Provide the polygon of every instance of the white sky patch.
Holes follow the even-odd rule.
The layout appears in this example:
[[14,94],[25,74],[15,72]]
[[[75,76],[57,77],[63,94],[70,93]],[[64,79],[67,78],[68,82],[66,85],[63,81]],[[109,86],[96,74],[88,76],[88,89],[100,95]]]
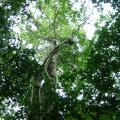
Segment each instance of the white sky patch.
[[83,98],[83,94],[80,94],[77,98],[77,100],[82,100]]
[[82,4],[85,3],[85,7],[88,8],[86,10],[86,14],[88,18],[87,22],[86,23],[83,28],[85,31],[86,35],[88,39],[92,39],[93,36],[95,31],[96,30],[94,25],[95,23],[99,18],[99,13],[94,6],[90,0],[86,1],[87,0],[81,0],[76,2],[75,0],[71,0],[73,4],[73,9],[79,11],[81,7]]
[[55,91],[59,94],[59,95],[63,97],[67,97],[66,93],[64,91],[62,86],[60,82],[59,81],[58,85],[60,88]]
[[30,49],[34,48],[33,47],[33,45],[29,43],[28,43],[26,47]]
[[84,25],[83,29],[85,30],[87,38],[89,39],[93,39],[92,38],[96,29],[94,25],[95,23],[99,18],[100,14],[96,9],[96,7],[95,9],[93,5],[90,6],[92,6],[91,9],[93,9],[92,14],[90,16],[88,23]]
[[38,9],[36,9],[36,2],[32,2],[32,4],[30,4],[29,8],[30,10],[33,14],[35,18],[38,18],[41,14],[42,16],[42,12]]
[[93,25],[87,24],[89,25],[85,25],[84,28],[84,29],[86,33],[86,35],[88,39],[92,39],[95,31],[96,29]]
[[103,4],[103,9],[104,7],[103,14],[106,15],[107,15],[113,12],[113,10],[110,4],[110,3],[106,4]]
[[31,29],[34,31],[38,30],[37,29],[37,27],[33,24],[31,24]]
[[65,97],[66,97],[66,95],[64,91],[62,90],[64,89],[57,89],[56,92],[57,90],[57,94],[58,92],[60,96]]
[[73,3],[73,8],[78,11],[79,11],[81,4],[81,2],[79,1],[77,2],[73,1],[74,5]]
[[84,94],[83,90],[84,89],[80,90],[80,92],[81,94],[77,96],[77,100],[82,100],[83,98],[83,92]]
[[20,28],[16,26],[13,27],[14,32],[20,34]]
[[17,105],[14,109],[15,113],[16,112],[21,109],[20,108],[19,105],[18,107]]
[[[114,14],[116,12],[114,11],[113,10],[113,9],[110,4],[103,4],[103,10],[104,11],[100,12],[98,12],[96,8],[93,8],[93,11],[91,15],[89,20],[89,24],[85,24],[84,28],[83,29],[85,30],[87,38],[90,39],[92,39],[93,36],[96,29],[97,28],[93,25],[97,22],[95,21],[98,21],[100,18],[101,13],[102,13],[103,16],[107,16],[111,14]],[[102,21],[101,26],[104,26],[106,21]],[[93,4],[92,7],[94,7]]]

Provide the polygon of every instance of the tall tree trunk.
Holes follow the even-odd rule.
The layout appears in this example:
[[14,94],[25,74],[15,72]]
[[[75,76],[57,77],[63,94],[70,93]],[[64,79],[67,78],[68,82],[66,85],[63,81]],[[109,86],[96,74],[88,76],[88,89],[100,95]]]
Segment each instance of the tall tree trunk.
[[42,120],[41,117],[42,117],[40,113],[41,108],[39,107],[41,107],[41,103],[40,98],[41,97],[40,94],[41,86],[41,82],[43,78],[43,75],[39,72],[41,71],[36,71],[36,72],[33,78],[33,83],[31,91],[31,98],[30,96],[31,101],[29,102],[31,102],[30,109],[30,114],[28,116],[28,120]]
[[[42,119],[45,120],[56,120],[57,118],[58,112],[57,114],[56,101],[56,55],[54,55],[50,60],[47,68],[48,74],[50,78],[51,79],[46,80],[46,84],[45,82],[46,88],[45,86],[46,90],[46,96],[47,94],[46,99],[46,103],[48,103],[48,105],[46,107],[46,115],[43,117],[46,117]],[[53,50],[56,46],[56,44],[54,40],[53,43]]]
[[[67,45],[72,45],[73,43],[74,42],[70,39],[69,39],[65,41],[64,42],[57,46],[55,45],[57,44],[53,43],[53,48],[54,48],[48,57],[47,62],[48,62],[48,66],[46,66],[47,68],[47,72],[50,78],[46,78],[45,81],[42,74],[44,70],[44,67],[42,71],[37,70],[35,75],[34,78],[33,86],[32,99],[31,107],[29,117],[28,115],[28,120],[58,120],[58,111],[56,105],[57,100],[56,87],[56,58],[55,54],[61,49]],[[42,85],[41,83],[44,79],[44,84]]]
[[[46,79],[45,81],[43,77],[43,75],[39,72],[43,72],[44,70],[43,68],[43,71],[36,71],[36,73],[34,77],[33,87],[32,94],[32,100],[30,108],[30,113],[28,117],[28,120],[55,120],[56,118],[56,114],[55,111],[57,110],[53,108],[55,108],[56,90],[56,58],[57,57],[53,56],[50,61],[48,65],[48,66],[47,70],[50,77],[50,79],[46,78]],[[41,80],[42,82],[44,80],[44,83],[42,87]],[[54,46],[55,49],[55,44],[53,44]]]

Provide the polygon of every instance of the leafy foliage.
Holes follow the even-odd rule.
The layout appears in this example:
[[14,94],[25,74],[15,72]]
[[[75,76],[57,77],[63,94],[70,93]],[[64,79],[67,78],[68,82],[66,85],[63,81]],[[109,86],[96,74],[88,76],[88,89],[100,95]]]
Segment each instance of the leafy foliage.
[[[29,93],[28,91],[30,86],[30,79],[32,75],[35,72],[31,72],[34,71],[37,67],[38,69],[38,63],[30,58],[32,56],[34,56],[35,52],[33,49],[28,49],[26,48],[22,49],[20,40],[14,35],[11,29],[11,28],[13,24],[14,23],[10,17],[12,16],[15,17],[18,13],[19,15],[19,11],[23,6],[23,12],[26,8],[25,7],[25,1],[23,0],[19,1],[5,1],[0,4],[0,96],[0,117],[6,119],[15,119],[16,117],[21,118],[23,117],[24,119],[24,115],[21,114],[26,112],[23,111],[27,111],[22,107],[21,106],[21,110],[15,113],[14,114],[14,110],[9,114],[6,109],[12,104],[12,108],[11,110],[18,104],[22,106],[29,103],[28,102],[26,98],[27,98]],[[33,71],[30,71],[30,67],[31,69]],[[16,5],[17,3],[17,7]]]
[[[65,116],[69,116],[68,119],[80,119],[91,120],[95,119],[102,120],[115,120],[119,119],[119,94],[120,90],[119,85],[119,79],[120,81],[119,74],[120,71],[119,66],[119,62],[120,56],[119,51],[120,47],[119,38],[120,40],[119,33],[119,20],[120,20],[119,16],[118,16],[113,24],[106,24],[106,26],[101,28],[103,29],[102,30],[98,30],[93,40],[92,49],[91,47],[90,53],[87,58],[87,65],[85,69],[83,70],[77,68],[77,69],[74,74],[73,70],[72,72],[64,71],[64,74],[61,79],[63,84],[62,85],[64,88],[66,95],[66,99],[70,101],[70,103],[65,103],[64,108],[67,112],[65,112]],[[78,96],[78,101],[77,99]],[[75,113],[73,112],[76,111]]]
[[[105,26],[100,30],[98,29],[92,41],[87,40],[85,33],[82,28],[80,20],[85,23],[87,17],[85,16],[86,10],[84,3],[81,3],[81,7],[78,11],[73,8],[73,3],[67,0],[57,1],[53,0],[47,1],[40,1],[35,4],[36,9],[39,9],[40,16],[39,14],[36,18],[33,13],[27,11],[26,7],[29,5],[30,1],[25,2],[24,0],[19,1],[11,0],[13,1],[8,0],[0,3],[0,72],[0,117],[6,120],[17,119],[26,119],[30,110],[30,96],[32,82],[31,79],[37,72],[39,77],[43,71],[43,66],[40,65],[41,61],[43,63],[45,58],[52,47],[53,43],[56,42],[56,44],[60,43],[67,38],[71,37],[76,41],[76,45],[66,48],[60,51],[57,55],[57,90],[52,92],[51,87],[51,80],[44,76],[45,83],[42,85],[45,86],[43,95],[44,95],[44,104],[47,106],[54,102],[55,107],[51,113],[47,115],[43,113],[44,119],[73,120],[116,120],[120,119],[119,113],[120,106],[119,102],[120,102],[119,94],[120,90],[119,79],[120,81],[120,70],[119,66],[120,52],[120,45],[119,41],[120,37],[120,16],[117,16],[115,20],[111,23],[107,22]],[[26,29],[22,32],[20,38],[11,30],[16,21],[12,21],[11,16],[16,17],[23,14],[27,14],[28,17],[22,18],[23,20],[22,25],[26,23],[27,20],[30,24],[26,24]],[[32,48],[31,49],[27,47],[22,43],[24,42],[32,44]],[[12,110],[17,106],[21,107],[16,111]],[[47,50],[43,52],[46,47],[46,43],[49,44]],[[34,24],[35,30],[31,29]],[[42,46],[41,50],[38,48]],[[46,109],[43,110],[48,111],[48,109],[44,108]],[[12,109],[9,109],[10,105]],[[9,110],[10,113],[6,111]]]

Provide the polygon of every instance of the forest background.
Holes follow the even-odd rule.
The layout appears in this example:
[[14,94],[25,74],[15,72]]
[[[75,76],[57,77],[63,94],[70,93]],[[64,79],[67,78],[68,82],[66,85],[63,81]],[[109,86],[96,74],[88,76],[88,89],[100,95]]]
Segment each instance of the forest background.
[[[86,0],[17,0],[2,0],[0,3],[0,120],[119,120],[120,118],[120,61],[120,25],[119,2],[102,2],[101,0],[96,3],[94,1]],[[85,34],[93,30],[91,29],[95,29],[93,37],[88,38]]]

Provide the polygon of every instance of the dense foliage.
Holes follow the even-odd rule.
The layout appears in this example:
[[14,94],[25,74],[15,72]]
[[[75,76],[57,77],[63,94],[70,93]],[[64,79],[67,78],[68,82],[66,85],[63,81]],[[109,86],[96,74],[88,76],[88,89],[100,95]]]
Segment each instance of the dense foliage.
[[[120,82],[119,84],[120,76],[120,69],[119,65],[120,53],[120,17],[117,12],[111,23],[108,21],[102,28],[98,28],[92,40],[88,40],[85,35],[82,24],[86,24],[88,18],[87,11],[88,6],[84,6],[85,2],[81,3],[81,6],[79,10],[73,9],[73,3],[69,1],[64,0],[55,2],[54,0],[48,1],[40,1],[33,6],[42,14],[35,17],[33,12],[28,10],[31,1],[27,1],[27,2],[23,0],[19,1],[11,1],[7,0],[0,3],[0,118],[6,120],[19,119],[26,119],[31,109],[30,103],[32,80],[31,82],[32,77],[41,76],[43,77],[41,80],[45,80],[43,91],[44,103],[47,106],[44,111],[43,115],[45,120],[59,119],[62,120],[119,120],[120,118]],[[51,79],[45,74],[42,76],[41,74],[44,70],[42,64],[52,48],[54,43],[59,44],[68,38],[74,39],[75,43],[73,46],[66,47],[59,51],[56,56],[57,65],[56,76],[57,79],[56,84],[56,90],[53,92],[51,92]],[[14,19],[18,17],[18,16],[22,16],[18,26],[22,29],[21,30],[20,36],[14,32],[13,27],[18,22]],[[49,110],[48,106],[54,102],[55,106],[54,110],[48,114],[45,113]],[[19,106],[18,110],[14,109]],[[32,28],[33,25],[35,29]],[[30,49],[30,44],[32,46]],[[25,26],[25,29],[22,28]]]
[[[14,16],[15,17],[21,13],[19,13],[20,9],[22,9],[24,13],[26,10],[26,5],[24,0],[20,0],[22,1],[5,1],[0,4],[0,114],[1,118],[8,119],[14,119],[17,117],[21,116],[21,118],[24,118],[24,116],[21,112],[25,110],[21,106],[21,110],[15,113],[14,111],[14,107],[18,105],[22,105],[27,104],[25,98],[28,97],[28,85],[30,81],[29,79],[33,73],[34,69],[37,68],[38,64],[36,61],[32,60],[28,57],[33,56],[34,56],[35,51],[31,49],[24,48],[23,50],[21,47],[21,41],[16,36],[13,31],[12,28],[15,22],[15,20],[10,17]],[[9,109],[10,109],[11,113],[5,112]],[[30,71],[30,67],[31,69],[33,71]],[[18,114],[19,112],[19,116]]]

